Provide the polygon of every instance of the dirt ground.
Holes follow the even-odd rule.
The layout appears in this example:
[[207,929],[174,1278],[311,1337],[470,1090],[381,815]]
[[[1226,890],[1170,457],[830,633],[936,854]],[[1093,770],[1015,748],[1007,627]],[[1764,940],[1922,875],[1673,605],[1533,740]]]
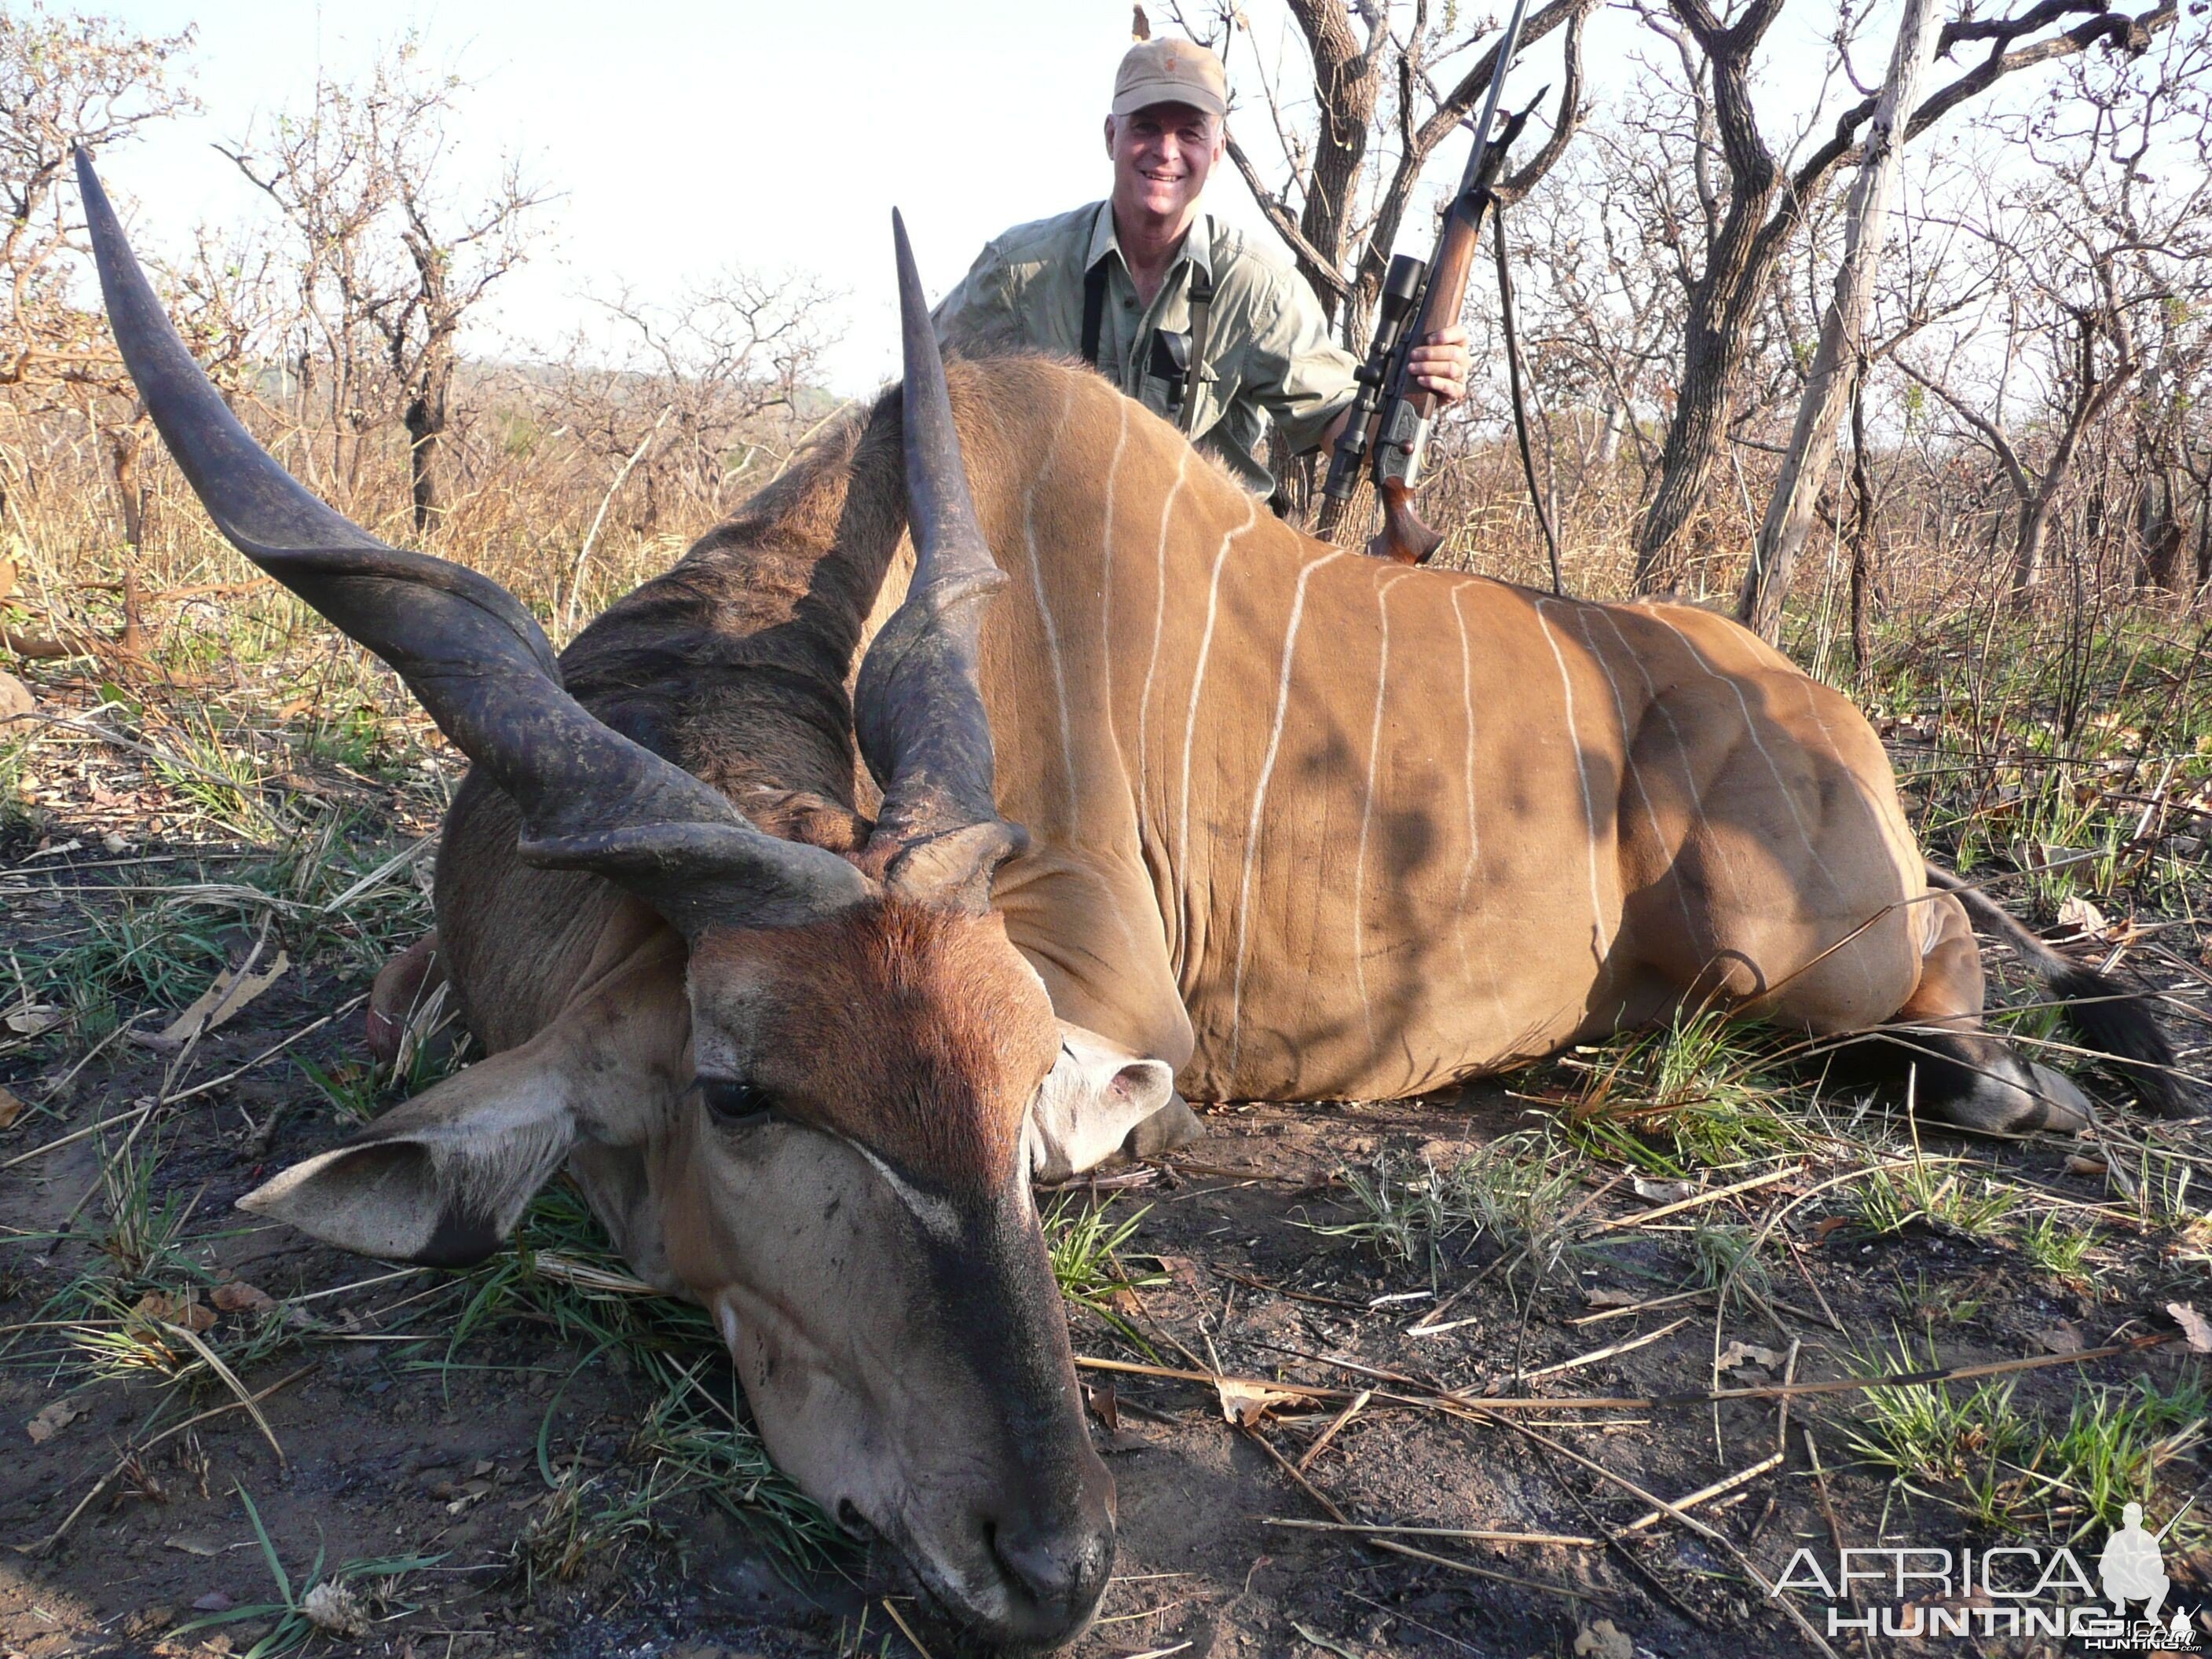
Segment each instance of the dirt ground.
[[[1870,1354],[2000,1366],[2021,1415],[2062,1423],[2085,1383],[2184,1390],[2203,1376],[2166,1304],[2211,1309],[2203,1227],[2130,1212],[2104,1163],[2059,1143],[1919,1142],[1919,1158],[1960,1157],[2094,1230],[2095,1251],[2069,1275],[2031,1262],[2002,1217],[1954,1212],[1941,1196],[1893,1227],[1835,1178],[1856,1164],[1832,1135],[1672,1188],[1595,1156],[1554,1154],[1559,1188],[1516,1253],[1502,1223],[1398,1258],[1381,1238],[1321,1231],[1374,1221],[1346,1173],[1454,1168],[1554,1119],[1542,1073],[1422,1103],[1212,1109],[1197,1146],[1062,1200],[1135,1221],[1100,1312],[1073,1310],[1078,1354],[1134,1369],[1088,1369],[1096,1433],[1120,1491],[1118,1574],[1077,1656],[1455,1655],[1733,1659],[1820,1650],[1762,1590],[1800,1547],[1991,1540],[1938,1468],[1912,1481],[1860,1455],[1868,1392],[1760,1396],[1778,1382],[1849,1378]],[[852,1551],[790,1583],[744,1516],[695,1486],[653,1502],[655,1461],[639,1437],[658,1385],[544,1309],[616,1293],[538,1283],[536,1298],[477,1297],[491,1279],[380,1267],[231,1211],[240,1193],[346,1130],[301,1062],[336,1078],[360,1066],[360,964],[307,959],[195,1049],[187,1072],[125,1037],[91,1054],[58,1036],[0,1042],[0,1082],[35,1107],[0,1135],[0,1656],[245,1654],[298,1646],[398,1656],[768,1656],[966,1651],[888,1565]],[[17,834],[0,865],[9,951],[125,897],[135,881],[225,880],[224,858],[143,842],[112,858],[91,821]],[[125,1224],[168,1228],[200,1288],[149,1346],[144,1304],[94,1306]],[[283,1608],[335,1568],[415,1557],[404,1574],[356,1577],[350,1638]],[[1758,1295],[1719,1300],[1698,1267],[1705,1241],[1749,1236],[1765,1264]],[[158,1097],[161,1152],[135,1200],[113,1190],[135,1109]],[[1534,1543],[1398,1534],[1395,1552],[1322,1528],[1335,1515],[1363,1523],[1541,1534]],[[2206,1486],[2202,1440],[2186,1437],[2152,1464],[2161,1509]],[[2058,1651],[2028,1642],[1838,1639],[1838,1653]],[[2167,1550],[2179,1596],[2203,1601],[2211,1573],[2197,1530]],[[647,1500],[586,1526],[577,1486]],[[1743,1476],[1680,1514],[1648,1520],[1641,1492],[1681,1499]],[[704,1348],[690,1364],[710,1393],[732,1394],[726,1364]],[[1215,1376],[1316,1390],[1231,1399]],[[196,1339],[235,1364],[236,1390],[182,1346]],[[173,1634],[189,1620],[276,1601],[266,1613]],[[1877,1111],[1857,1127],[1896,1146],[1899,1121]]]

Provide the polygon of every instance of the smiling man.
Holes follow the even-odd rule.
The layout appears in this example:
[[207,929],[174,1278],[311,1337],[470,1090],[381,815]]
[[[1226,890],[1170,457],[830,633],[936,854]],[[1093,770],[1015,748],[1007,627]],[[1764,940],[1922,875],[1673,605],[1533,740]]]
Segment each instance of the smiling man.
[[[1227,465],[1254,494],[1268,495],[1274,483],[1260,453],[1269,430],[1293,453],[1334,443],[1356,392],[1355,360],[1330,337],[1328,322],[1310,285],[1282,256],[1203,211],[1200,201],[1211,173],[1225,155],[1226,82],[1218,59],[1189,40],[1160,39],[1134,46],[1121,61],[1103,134],[1114,170],[1111,198],[1007,231],[988,245],[964,279],[938,307],[934,320],[945,343],[972,354],[1018,348],[1080,356]],[[1470,362],[1462,329],[1434,334],[1413,354],[1420,382],[1449,403],[1464,397]]]

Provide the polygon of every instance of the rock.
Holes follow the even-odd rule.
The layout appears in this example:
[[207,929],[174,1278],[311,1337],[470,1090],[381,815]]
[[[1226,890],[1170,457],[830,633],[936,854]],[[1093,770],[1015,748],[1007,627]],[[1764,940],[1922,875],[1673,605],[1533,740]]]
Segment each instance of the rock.
[[0,722],[32,713],[35,707],[35,701],[27,687],[18,678],[4,672],[0,672]]
[[1598,1620],[1594,1626],[1583,1626],[1578,1630],[1573,1650],[1578,1659],[1636,1659],[1633,1642],[1608,1620]]
[[126,1637],[142,1640],[167,1629],[177,1620],[176,1610],[166,1604],[154,1604],[135,1610],[125,1616],[122,1623],[122,1631]]
[[301,1610],[317,1629],[328,1634],[356,1640],[368,1634],[369,1622],[365,1611],[349,1588],[334,1581],[324,1581],[311,1588],[301,1603]]

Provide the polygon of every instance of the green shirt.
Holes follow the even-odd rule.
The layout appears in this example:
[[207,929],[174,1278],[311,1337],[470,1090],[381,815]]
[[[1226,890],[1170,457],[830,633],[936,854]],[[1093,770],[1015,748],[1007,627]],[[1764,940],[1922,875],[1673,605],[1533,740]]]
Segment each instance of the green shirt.
[[1258,453],[1269,423],[1293,453],[1311,447],[1355,395],[1355,360],[1330,338],[1325,317],[1308,283],[1280,256],[1205,214],[1194,224],[1151,306],[1143,306],[1118,246],[1109,204],[1097,202],[1057,216],[1016,227],[991,241],[933,315],[944,343],[974,356],[1017,348],[1080,356],[1086,273],[1102,259],[1108,264],[1097,367],[1125,392],[1170,420],[1176,419],[1169,381],[1152,374],[1153,331],[1189,332],[1188,289],[1192,266],[1204,266],[1214,285],[1192,434],[1256,494],[1271,493],[1274,482]]

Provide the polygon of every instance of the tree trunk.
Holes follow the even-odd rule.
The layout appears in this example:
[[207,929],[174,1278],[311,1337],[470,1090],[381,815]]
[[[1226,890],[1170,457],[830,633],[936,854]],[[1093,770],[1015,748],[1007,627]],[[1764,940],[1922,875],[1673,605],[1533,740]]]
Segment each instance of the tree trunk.
[[1607,409],[1602,434],[1595,458],[1595,471],[1601,476],[1608,476],[1615,465],[1631,412],[1626,401],[1615,401]]
[[137,465],[143,442],[143,431],[136,422],[106,428],[103,437],[123,526],[124,540],[131,553],[136,555],[143,545],[145,490]]
[[1662,451],[1659,483],[1639,531],[1633,582],[1638,592],[1647,592],[1672,580],[1671,557],[1674,542],[1704,500],[1730,412],[1732,386],[1748,349],[1749,314],[1716,320],[1709,301],[1718,280],[1710,271],[1686,325],[1684,376]]
[[1864,321],[1878,270],[1887,216],[1901,174],[1903,124],[1916,106],[1918,83],[1932,57],[1941,18],[1934,0],[1907,0],[1888,70],[1865,140],[1866,150],[1847,205],[1843,254],[1790,442],[1739,598],[1738,617],[1771,643],[1777,640],[1791,574],[1814,517],[1814,503],[1834,459],[1837,433],[1857,368]]
[[2046,487],[2039,491],[2021,507],[2015,541],[2011,591],[2016,601],[2022,599],[2040,586],[2045,574],[2044,550],[2055,490]]
[[126,551],[120,576],[125,623],[117,645],[125,655],[144,656],[147,644],[143,622],[138,565],[143,538],[146,492],[139,465],[144,436],[143,428],[135,422],[106,429],[106,447],[122,519]]
[[2212,474],[2209,474],[2206,483],[2200,489],[2197,529],[2196,568],[2196,587],[2201,593],[2212,581]]
[[413,527],[419,535],[429,529],[438,509],[434,464],[439,434],[427,398],[419,395],[408,399],[402,416],[409,442]]
[[1853,450],[1851,476],[1856,507],[1852,532],[1850,592],[1850,623],[1855,667],[1861,688],[1869,685],[1872,672],[1871,611],[1875,580],[1871,564],[1872,517],[1874,507],[1871,471],[1868,461],[1864,416],[1863,373],[1854,376],[1850,398],[1850,416]]
[[449,388],[453,368],[449,346],[435,336],[426,344],[414,386],[402,412],[409,442],[413,525],[417,535],[428,532],[441,509],[436,465],[441,439],[447,423]]
[[[1290,0],[1290,8],[1311,51],[1319,115],[1316,128],[1316,149],[1299,225],[1310,246],[1328,258],[1331,276],[1342,270],[1352,205],[1364,165],[1380,82],[1376,55],[1362,50],[1352,32],[1349,10],[1335,0]],[[1304,272],[1332,324],[1338,320],[1337,293],[1320,273],[1309,268]]]
[[2179,495],[2172,468],[2155,465],[2148,471],[2139,492],[2137,504],[2137,533],[2143,581],[2169,594],[2180,590],[2183,581],[2182,553],[2185,535],[2179,516]]
[[1749,353],[1752,331],[1787,235],[1766,217],[1779,181],[1771,172],[1762,179],[1739,179],[1728,213],[1691,296],[1686,326],[1683,377],[1661,455],[1659,483],[1639,531],[1634,580],[1638,592],[1647,592],[1674,576],[1668,566],[1674,543],[1704,500],[1731,414],[1733,392]]

